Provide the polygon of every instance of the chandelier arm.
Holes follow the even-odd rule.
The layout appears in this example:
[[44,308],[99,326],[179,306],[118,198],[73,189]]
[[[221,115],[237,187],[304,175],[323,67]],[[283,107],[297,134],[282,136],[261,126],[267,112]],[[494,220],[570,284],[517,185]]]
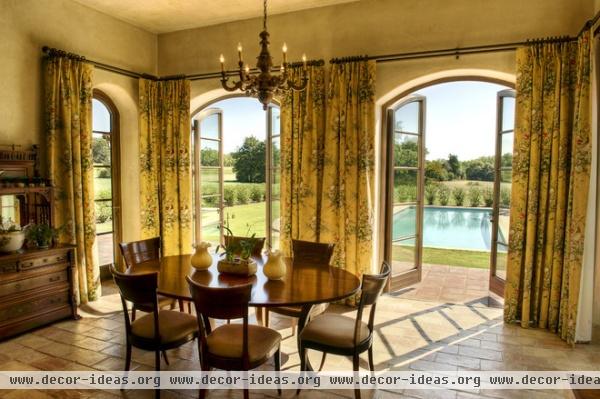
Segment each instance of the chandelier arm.
[[295,91],[302,91],[306,88],[308,83],[308,78],[304,76],[299,84],[297,84],[288,79],[287,83],[288,89],[291,89]]
[[231,92],[241,89],[242,85],[242,81],[235,82],[233,85],[229,86],[228,83],[229,79],[227,78],[222,78],[221,80],[222,86],[225,90]]

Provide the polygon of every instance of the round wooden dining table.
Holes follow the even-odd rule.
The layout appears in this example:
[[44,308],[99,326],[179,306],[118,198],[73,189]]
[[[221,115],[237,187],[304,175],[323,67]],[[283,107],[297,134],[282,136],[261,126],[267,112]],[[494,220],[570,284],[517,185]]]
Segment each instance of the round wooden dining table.
[[[130,273],[158,272],[158,294],[171,297],[180,300],[192,300],[186,279],[188,275],[197,283],[210,287],[229,287],[243,284],[252,283],[252,293],[249,305],[262,308],[286,306],[302,306],[302,315],[298,322],[298,337],[309,317],[313,305],[341,300],[352,296],[359,290],[360,282],[357,276],[345,270],[335,267],[296,262],[289,258],[284,259],[287,270],[285,277],[281,280],[270,280],[263,274],[263,266],[266,260],[264,256],[252,258],[257,262],[257,273],[252,276],[247,276],[219,273],[217,269],[217,263],[220,257],[214,253],[213,263],[209,269],[200,271],[193,268],[190,261],[191,255],[169,256],[163,257],[159,260],[142,263],[127,271]],[[263,317],[257,316],[259,323]]]

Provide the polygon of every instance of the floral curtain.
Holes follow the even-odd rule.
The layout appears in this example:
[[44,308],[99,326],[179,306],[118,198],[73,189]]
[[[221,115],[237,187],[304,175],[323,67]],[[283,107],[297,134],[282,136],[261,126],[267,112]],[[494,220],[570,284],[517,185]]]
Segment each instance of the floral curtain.
[[327,96],[327,122],[325,134],[323,170],[323,189],[321,210],[320,239],[324,242],[334,242],[336,246],[333,263],[337,266],[344,268],[360,277],[364,273],[371,273],[371,268],[374,202],[374,152],[375,124],[374,120],[375,62],[360,61],[337,63],[332,65]]
[[97,299],[100,295],[100,279],[96,246],[93,175],[92,140],[92,66],[84,61],[73,57],[51,56],[44,61],[45,102],[47,146],[48,150],[47,159],[49,177],[54,187],[54,224],[58,229],[58,241],[62,243],[76,245],[76,276],[79,302],[84,303]]
[[[298,239],[312,241],[319,241],[320,215],[323,151],[325,124],[325,85],[323,60],[307,66],[308,87],[302,91],[288,91],[282,99],[281,108],[281,180],[280,190],[281,200],[281,235],[280,249],[289,257],[291,253],[291,239]],[[291,79],[298,82],[303,78],[303,67],[290,68]]]
[[161,236],[162,242],[162,255],[166,256],[192,253],[192,229],[191,212],[192,206],[190,156],[191,139],[190,122],[190,83],[186,80],[155,81],[139,79],[139,119],[140,187],[142,238]]
[[517,96],[509,247],[505,296],[505,321],[518,322],[524,327],[533,326],[557,332],[567,342],[574,344],[581,273],[591,160],[590,47],[590,32],[584,32],[577,42],[536,43],[517,50]]

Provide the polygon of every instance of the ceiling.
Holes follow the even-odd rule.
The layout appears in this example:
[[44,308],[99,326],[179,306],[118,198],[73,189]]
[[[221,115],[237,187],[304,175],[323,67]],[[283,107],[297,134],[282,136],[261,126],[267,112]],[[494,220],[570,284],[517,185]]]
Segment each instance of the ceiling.
[[[239,20],[248,19],[261,16],[263,12],[263,5],[261,0],[75,0],[76,2],[119,19],[153,33],[163,33],[212,25]],[[359,0],[268,0],[268,14],[270,15],[357,1]]]

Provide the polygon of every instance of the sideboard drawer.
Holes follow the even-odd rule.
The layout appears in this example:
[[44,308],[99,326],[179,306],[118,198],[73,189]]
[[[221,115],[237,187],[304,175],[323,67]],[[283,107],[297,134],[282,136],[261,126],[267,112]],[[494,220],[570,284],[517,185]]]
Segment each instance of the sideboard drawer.
[[61,290],[52,292],[36,297],[31,297],[25,300],[10,304],[10,306],[0,307],[0,323],[8,321],[13,319],[17,319],[42,312],[46,312],[50,309],[63,306],[68,305],[70,301],[68,287]]
[[51,273],[39,275],[34,277],[4,283],[0,285],[0,297],[17,294],[26,291],[52,284],[57,284],[63,282],[68,282],[68,276],[66,268],[65,270],[56,271]]
[[13,261],[4,262],[0,263],[0,274],[3,273],[12,273],[17,271],[17,267],[18,261],[16,260],[11,260]]
[[39,267],[43,267],[49,265],[66,262],[68,258],[68,253],[59,253],[45,256],[37,258],[32,258],[19,261],[19,270],[28,270]]

